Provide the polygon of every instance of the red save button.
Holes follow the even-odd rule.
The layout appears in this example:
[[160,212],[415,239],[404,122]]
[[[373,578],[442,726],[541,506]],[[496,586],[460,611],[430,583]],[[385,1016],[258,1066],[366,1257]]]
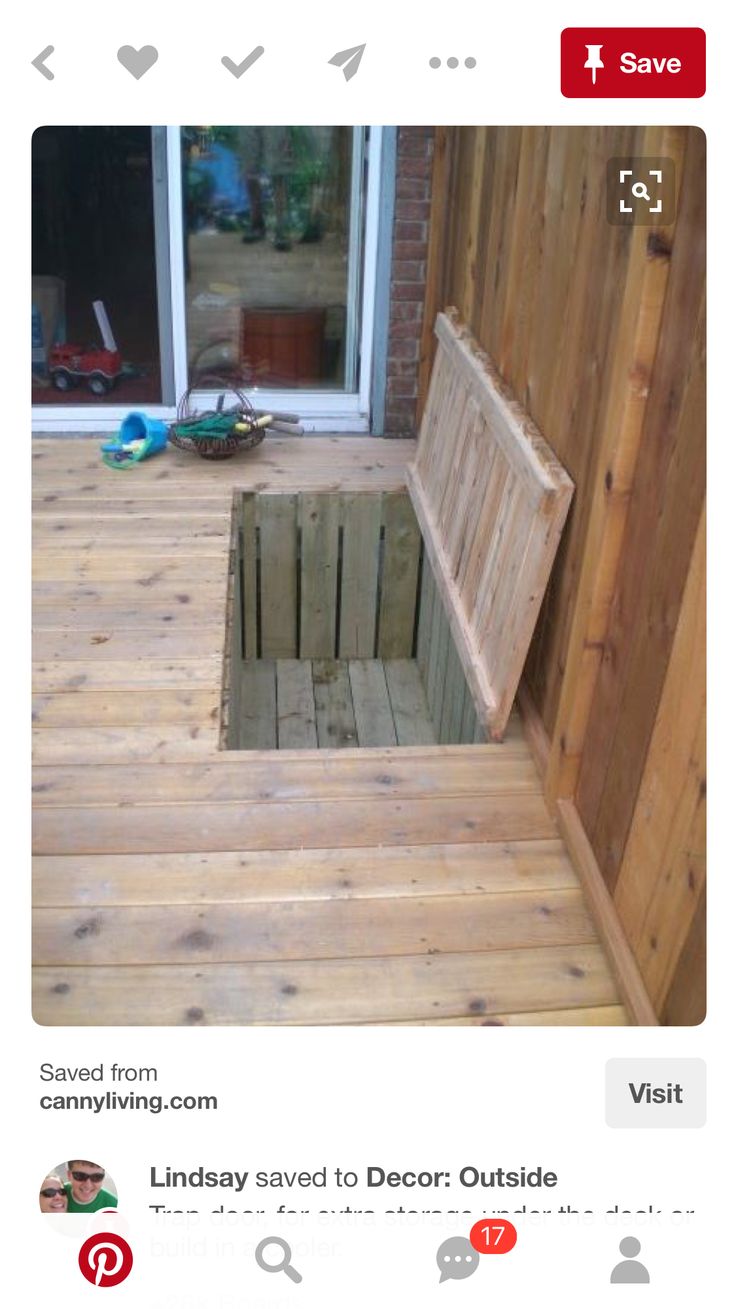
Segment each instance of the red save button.
[[561,89],[564,96],[570,98],[696,98],[705,94],[705,32],[699,28],[566,28],[561,35]]

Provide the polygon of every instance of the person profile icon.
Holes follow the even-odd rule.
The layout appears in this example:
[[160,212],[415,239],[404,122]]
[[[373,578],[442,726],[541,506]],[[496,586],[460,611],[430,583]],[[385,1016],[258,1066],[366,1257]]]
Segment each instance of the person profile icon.
[[618,1248],[625,1258],[615,1266],[611,1274],[610,1282],[616,1284],[650,1283],[650,1277],[647,1268],[635,1259],[641,1249],[641,1243],[636,1237],[630,1236],[622,1239]]

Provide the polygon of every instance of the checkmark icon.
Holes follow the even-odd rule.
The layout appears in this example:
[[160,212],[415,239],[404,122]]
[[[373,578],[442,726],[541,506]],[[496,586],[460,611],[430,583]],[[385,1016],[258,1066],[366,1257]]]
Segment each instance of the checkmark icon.
[[237,64],[227,55],[222,57],[221,62],[230,73],[236,78],[240,78],[265,52],[264,46],[257,46],[243,59],[241,63]]

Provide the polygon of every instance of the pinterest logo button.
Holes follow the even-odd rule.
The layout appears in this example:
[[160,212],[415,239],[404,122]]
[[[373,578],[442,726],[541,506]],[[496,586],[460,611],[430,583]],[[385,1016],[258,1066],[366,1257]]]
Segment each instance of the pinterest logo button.
[[125,1239],[117,1234],[109,1232],[100,1232],[86,1239],[79,1252],[79,1266],[83,1275],[89,1282],[98,1287],[109,1287],[118,1285],[128,1277],[133,1267],[133,1256],[131,1248]]

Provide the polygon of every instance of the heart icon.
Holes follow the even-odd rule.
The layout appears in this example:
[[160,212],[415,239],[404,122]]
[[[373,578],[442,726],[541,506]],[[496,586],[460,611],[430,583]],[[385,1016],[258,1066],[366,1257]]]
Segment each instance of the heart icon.
[[128,44],[118,49],[117,56],[119,61],[127,71],[131,73],[138,81],[158,60],[158,52],[155,47],[148,45],[142,47],[138,50]]

